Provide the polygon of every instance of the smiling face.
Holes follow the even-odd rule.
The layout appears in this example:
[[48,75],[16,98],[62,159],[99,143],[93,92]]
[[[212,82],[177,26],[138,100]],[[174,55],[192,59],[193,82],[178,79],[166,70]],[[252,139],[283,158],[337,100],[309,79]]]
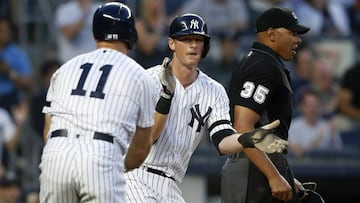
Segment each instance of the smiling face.
[[204,48],[205,37],[201,35],[191,34],[193,35],[184,35],[179,37],[175,39],[171,38],[169,38],[169,46],[172,51],[173,51],[174,55],[174,60],[178,61],[180,63],[184,66],[191,68],[196,68],[201,58]]

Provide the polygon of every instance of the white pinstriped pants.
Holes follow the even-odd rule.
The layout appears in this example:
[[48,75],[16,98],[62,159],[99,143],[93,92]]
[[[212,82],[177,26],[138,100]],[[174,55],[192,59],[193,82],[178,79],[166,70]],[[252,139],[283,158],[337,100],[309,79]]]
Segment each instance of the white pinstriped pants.
[[185,202],[182,196],[182,193],[176,182],[172,179],[148,172],[143,168],[140,167],[139,169],[135,169],[126,173],[125,172],[126,186],[126,190],[127,202],[132,203],[185,203]]
[[92,134],[76,136],[76,135],[69,133],[68,137],[60,137],[50,138],[44,148],[40,165],[41,174],[40,175],[40,203],[114,203],[125,202],[125,181],[123,173],[123,156],[119,146],[116,142],[112,143],[101,140],[93,140]]

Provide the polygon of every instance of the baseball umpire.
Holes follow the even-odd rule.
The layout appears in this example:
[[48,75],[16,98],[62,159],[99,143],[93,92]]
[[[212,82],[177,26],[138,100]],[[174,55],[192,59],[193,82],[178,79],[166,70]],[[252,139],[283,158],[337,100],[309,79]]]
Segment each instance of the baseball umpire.
[[[210,47],[210,37],[207,32],[207,26],[205,22],[200,16],[193,14],[184,14],[173,19],[169,29],[168,45],[173,54],[172,60],[165,58],[162,64],[150,68],[146,71],[151,75],[157,86],[158,94],[162,91],[161,75],[163,69],[172,70],[176,85],[169,85],[170,94],[168,98],[172,106],[162,113],[168,113],[168,119],[165,127],[161,133],[157,134],[153,133],[155,142],[142,166],[125,174],[128,202],[173,202],[180,203],[184,201],[177,183],[182,181],[187,170],[190,158],[204,135],[208,132],[211,140],[220,154],[228,154],[239,152],[248,147],[256,147],[271,153],[281,151],[288,144],[274,135],[270,129],[274,128],[280,123],[276,121],[265,127],[241,135],[236,133],[231,124],[229,112],[229,101],[224,87],[197,68],[198,62],[207,55]],[[155,122],[155,129],[158,124]]]
[[[241,133],[250,131],[257,127],[276,119],[280,119],[280,124],[275,133],[287,141],[289,128],[292,116],[292,90],[290,86],[289,72],[284,65],[283,60],[288,61],[292,59],[296,53],[296,49],[301,42],[301,38],[297,35],[307,33],[310,29],[299,24],[295,13],[285,8],[270,8],[262,13],[256,20],[256,42],[254,42],[250,51],[242,60],[238,68],[234,70],[230,83],[229,92],[232,121],[236,130]],[[255,149],[245,149],[244,153],[240,153],[229,156],[223,168],[222,174],[221,193],[223,202],[230,203],[244,203],[299,202],[296,194],[302,186],[294,177],[284,153],[267,154]]]
[[157,95],[155,83],[140,65],[127,56],[128,50],[132,48],[137,40],[134,17],[128,6],[117,2],[110,2],[98,7],[93,17],[93,33],[97,46],[96,50],[78,56],[65,63],[53,74],[47,96],[47,102],[42,111],[46,114],[44,136],[46,144],[43,151],[40,167],[40,202],[71,203],[92,202],[96,203],[115,202],[125,202],[125,187],[124,171],[138,167],[144,160],[148,154],[153,142],[150,135],[154,122],[155,107],[161,110],[170,105],[162,100],[156,103]]

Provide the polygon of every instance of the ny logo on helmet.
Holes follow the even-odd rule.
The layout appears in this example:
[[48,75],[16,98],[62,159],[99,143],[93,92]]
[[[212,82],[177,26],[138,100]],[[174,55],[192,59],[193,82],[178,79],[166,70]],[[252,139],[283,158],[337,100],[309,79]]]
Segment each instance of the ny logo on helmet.
[[[192,19],[190,22],[190,29],[197,30],[199,29],[199,21],[195,19]],[[187,22],[182,22],[180,23],[184,26],[183,27],[182,31],[189,29],[186,23]]]
[[191,23],[190,26],[191,29],[199,29],[199,21],[198,20],[192,19],[190,23]]

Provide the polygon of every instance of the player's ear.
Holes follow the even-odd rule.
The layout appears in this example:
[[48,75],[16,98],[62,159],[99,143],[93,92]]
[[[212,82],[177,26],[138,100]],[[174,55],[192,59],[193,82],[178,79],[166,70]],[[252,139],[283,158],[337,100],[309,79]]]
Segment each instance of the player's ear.
[[168,44],[169,48],[173,53],[175,50],[175,40],[174,39],[169,37],[168,40]]

